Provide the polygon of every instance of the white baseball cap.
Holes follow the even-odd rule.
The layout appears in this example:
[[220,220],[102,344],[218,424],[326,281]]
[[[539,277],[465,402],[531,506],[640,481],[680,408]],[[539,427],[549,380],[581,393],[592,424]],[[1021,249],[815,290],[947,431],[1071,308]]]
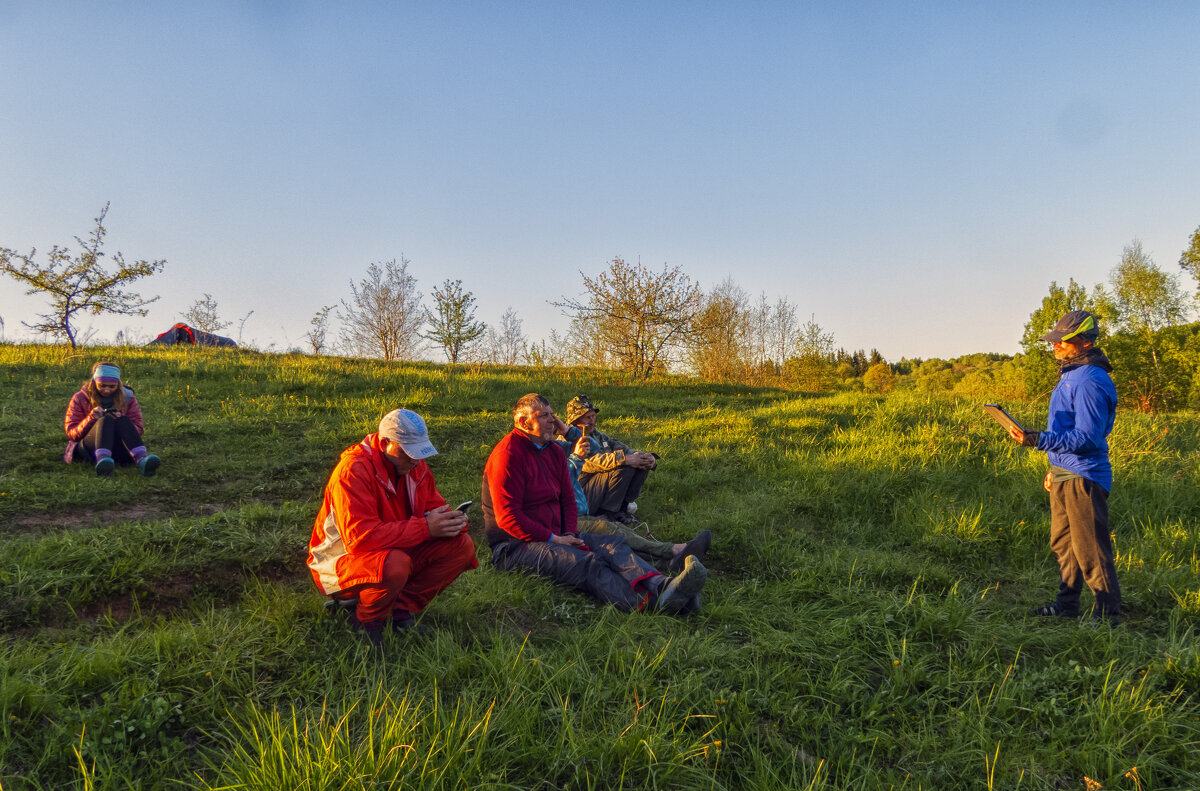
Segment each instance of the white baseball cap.
[[429,439],[425,422],[421,416],[411,410],[403,409],[396,409],[384,416],[378,427],[378,434],[382,437],[398,443],[407,455],[414,460],[423,460],[438,453]]

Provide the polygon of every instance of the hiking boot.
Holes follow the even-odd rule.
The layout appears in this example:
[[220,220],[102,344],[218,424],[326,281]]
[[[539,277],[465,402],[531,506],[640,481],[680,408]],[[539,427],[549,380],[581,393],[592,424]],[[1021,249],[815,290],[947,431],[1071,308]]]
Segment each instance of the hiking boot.
[[694,595],[699,594],[706,582],[707,570],[694,556],[689,555],[684,560],[683,569],[680,573],[666,581],[659,593],[655,609],[671,614],[682,614]]
[[107,477],[111,475],[115,467],[115,461],[110,457],[105,457],[98,460],[94,467],[97,477]]
[[681,551],[672,558],[668,566],[670,571],[677,572],[681,569],[687,556],[695,556],[697,560],[702,561],[711,543],[712,533],[708,530],[703,530],[685,544]]
[[[1121,615],[1102,612],[1097,610],[1089,617],[1085,619],[1090,625],[1097,626],[1102,626],[1106,624],[1113,628],[1120,625],[1122,620]],[[1085,621],[1084,617],[1080,616],[1081,624]]]
[[1033,608],[1030,612],[1031,615],[1042,617],[1055,617],[1078,618],[1079,612],[1068,612],[1056,602],[1047,605]]
[[324,603],[324,609],[326,614],[342,617],[355,614],[354,613],[358,604],[358,597],[341,597],[329,596]]
[[373,653],[382,655],[383,651],[383,634],[384,622],[380,621],[365,623],[360,621],[355,614],[350,613],[348,619],[356,636],[367,643]]
[[148,454],[138,461],[138,467],[144,477],[153,477],[161,464],[160,458],[153,454]]
[[626,526],[635,526],[640,524],[640,520],[632,514],[627,512],[622,512],[611,515],[610,519]]

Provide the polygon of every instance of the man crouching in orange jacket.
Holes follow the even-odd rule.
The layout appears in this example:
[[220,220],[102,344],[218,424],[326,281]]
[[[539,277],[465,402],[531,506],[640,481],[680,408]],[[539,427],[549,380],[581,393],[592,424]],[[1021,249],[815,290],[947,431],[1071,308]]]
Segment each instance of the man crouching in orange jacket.
[[466,513],[451,509],[438,491],[426,459],[438,453],[430,442],[424,420],[412,410],[396,409],[384,417],[376,432],[344,451],[327,484],[311,538],[308,565],[318,588],[326,595],[346,601],[358,599],[351,621],[373,648],[381,649],[383,628],[388,625],[401,630],[413,628],[416,614],[464,571],[478,566],[473,542],[467,534]]

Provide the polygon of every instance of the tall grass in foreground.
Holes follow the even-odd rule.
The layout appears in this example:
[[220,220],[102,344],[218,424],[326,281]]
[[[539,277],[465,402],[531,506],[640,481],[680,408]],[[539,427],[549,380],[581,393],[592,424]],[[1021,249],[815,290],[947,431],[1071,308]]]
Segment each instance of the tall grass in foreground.
[[[644,388],[622,385],[605,372],[452,369],[434,365],[185,350],[89,349],[87,357],[56,347],[0,347],[0,532],[0,784],[6,789],[245,788],[827,788],[1082,788],[1089,777],[1110,789],[1200,788],[1200,654],[1196,633],[1200,618],[1200,416],[1120,414],[1112,442],[1117,474],[1111,505],[1128,620],[1116,630],[1026,616],[1054,594],[1055,567],[1046,544],[1045,456],[1017,447],[971,403],[913,395],[806,397],[775,390],[707,386],[679,379]],[[664,457],[640,501],[656,535],[679,540],[706,526],[716,531],[704,613],[689,621],[620,613],[537,580],[481,569],[465,574],[423,614],[432,632],[421,639],[388,638],[386,662],[373,663],[340,623],[325,616],[302,562],[322,486],[338,455],[396,405],[414,406],[426,416],[440,451],[432,469],[448,499],[477,499],[482,461],[508,425],[508,404],[533,389],[561,404],[580,391],[601,401],[604,428]],[[166,460],[156,479],[119,473],[106,481],[61,463],[61,420],[68,398],[98,357],[117,357],[143,404],[151,447]],[[1042,422],[1045,404],[1015,405],[1019,419]],[[477,514],[472,529],[486,560]]]

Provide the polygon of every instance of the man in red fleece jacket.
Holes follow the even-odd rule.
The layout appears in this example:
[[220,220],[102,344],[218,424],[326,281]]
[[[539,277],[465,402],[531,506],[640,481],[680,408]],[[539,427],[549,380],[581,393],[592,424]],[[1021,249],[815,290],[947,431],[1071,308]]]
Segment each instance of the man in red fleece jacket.
[[565,453],[552,439],[567,429],[543,396],[531,392],[517,401],[513,409],[514,428],[493,449],[484,468],[482,496],[485,530],[492,552],[492,564],[502,570],[517,570],[548,577],[627,611],[648,608],[675,614],[696,612],[707,573],[695,556],[686,557],[683,572],[669,580],[632,551],[621,536],[576,533],[577,510]]

